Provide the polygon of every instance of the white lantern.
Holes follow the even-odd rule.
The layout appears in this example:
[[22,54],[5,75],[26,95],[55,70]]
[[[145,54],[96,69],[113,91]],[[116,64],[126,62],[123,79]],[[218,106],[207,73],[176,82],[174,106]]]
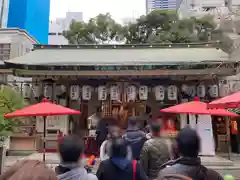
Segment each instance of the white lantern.
[[215,98],[218,97],[218,86],[216,85],[211,85],[209,89],[209,94],[210,96]]
[[120,90],[118,86],[116,85],[112,86],[111,86],[110,90],[110,94],[111,100],[118,101],[120,100]]
[[45,98],[50,99],[52,98],[52,93],[53,89],[52,85],[47,84],[45,85],[44,86],[43,90],[44,88],[43,93],[43,94]]
[[33,97],[36,98],[40,97],[41,92],[41,88],[39,84],[33,84],[32,89]]
[[80,93],[80,89],[78,85],[71,85],[70,88],[70,98],[73,100],[78,100],[79,98]]
[[61,86],[63,85],[59,84],[56,84],[55,89],[55,95],[58,96],[62,94],[63,93],[62,90]]
[[228,95],[230,91],[229,85],[227,84],[222,84],[220,90],[220,96],[223,97]]
[[133,85],[129,85],[127,88],[127,101],[135,101],[136,99],[137,94],[137,90],[135,86]]
[[188,93],[188,87],[189,89],[188,85],[184,84],[181,86],[181,91],[187,93]]
[[148,86],[140,86],[139,89],[139,99],[142,100],[147,100],[148,98]]
[[197,88],[197,96],[201,97],[201,98],[205,97],[206,93],[206,90],[204,85],[198,85]]
[[193,85],[192,85],[188,87],[188,91],[187,94],[192,97],[196,96],[196,87]]
[[99,86],[98,89],[98,100],[103,101],[105,101],[107,98],[107,87],[105,86]]
[[22,91],[23,98],[30,98],[31,94],[31,89],[30,84],[25,83],[24,85],[23,83],[23,93]]
[[92,88],[88,85],[84,85],[82,88],[82,99],[85,100],[90,100],[91,98],[92,92]]
[[170,85],[172,86],[168,86],[167,91],[168,95],[168,99],[171,100],[176,100],[177,98],[177,87],[174,85]]
[[165,96],[165,90],[164,86],[159,85],[154,88],[155,92],[155,97],[157,101],[160,101],[164,100]]

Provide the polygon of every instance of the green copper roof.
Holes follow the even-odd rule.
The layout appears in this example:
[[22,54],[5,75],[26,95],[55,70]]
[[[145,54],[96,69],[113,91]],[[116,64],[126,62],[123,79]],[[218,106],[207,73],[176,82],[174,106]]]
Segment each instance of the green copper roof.
[[169,47],[170,48],[129,48],[113,49],[95,48],[90,49],[88,48],[84,49],[72,48],[61,48],[63,49],[55,48],[38,48],[31,52],[23,56],[12,59],[7,61],[7,62],[15,64],[38,65],[83,65],[81,66],[88,65],[149,65],[168,65],[186,63],[212,63],[217,62],[228,61],[228,54],[219,49],[209,47],[197,48],[173,48]]

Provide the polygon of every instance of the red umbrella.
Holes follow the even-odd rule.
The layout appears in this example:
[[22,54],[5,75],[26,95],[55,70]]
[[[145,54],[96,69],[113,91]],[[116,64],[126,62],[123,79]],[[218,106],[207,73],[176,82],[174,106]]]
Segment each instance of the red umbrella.
[[240,92],[236,92],[236,93],[229,95],[219,99],[215,100],[208,104],[208,108],[240,108]]
[[46,128],[46,118],[47,116],[66,115],[75,115],[80,114],[80,111],[75,110],[59,105],[50,102],[46,99],[43,99],[43,101],[37,104],[31,105],[24,108],[20,110],[16,110],[15,112],[9,113],[4,115],[5,118],[21,117],[38,116],[43,116],[44,122],[44,141],[43,146],[44,150],[43,157],[43,161],[45,161],[45,146]]
[[203,102],[197,101],[190,101],[192,102],[188,102],[180,104],[167,108],[160,110],[160,112],[171,113],[188,114],[200,114],[211,115],[228,116],[238,116],[237,114],[230,112],[224,109],[207,109],[208,104]]

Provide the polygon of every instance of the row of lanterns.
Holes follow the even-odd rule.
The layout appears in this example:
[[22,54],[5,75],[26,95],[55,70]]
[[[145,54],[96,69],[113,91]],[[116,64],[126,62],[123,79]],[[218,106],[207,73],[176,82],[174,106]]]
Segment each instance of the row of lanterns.
[[[144,85],[137,87],[133,85],[129,85],[126,89],[127,99],[129,101],[135,101],[138,95],[139,100],[147,100],[149,92],[152,91],[154,94],[157,101],[163,101],[167,95],[168,100],[177,100],[178,92],[178,87],[174,85],[167,86],[167,87],[160,85],[156,86],[153,88],[149,88],[148,86]],[[198,96],[204,98],[207,94],[214,98],[219,96],[218,85],[210,85],[207,90],[206,85],[191,86],[182,84],[180,91],[185,93],[192,97]],[[97,88],[98,95],[98,99],[102,101],[106,100],[109,93],[111,100],[119,101],[121,98],[121,91],[119,85],[113,85],[109,87],[102,85]],[[79,85],[70,85],[70,98],[73,100],[78,100],[81,96],[83,100],[90,100],[92,96],[92,93],[95,89],[88,85],[83,85],[81,89]],[[22,89],[22,93],[24,98],[28,98],[32,96],[37,99],[42,93],[40,84],[34,84],[32,85],[28,84],[24,84]],[[43,87],[43,96],[51,99],[53,94],[53,85],[49,84],[45,84]],[[66,91],[66,87],[62,85],[57,85],[55,89],[55,95],[59,95]],[[224,85],[224,87],[221,87],[220,95],[227,95],[229,92],[228,85]]]

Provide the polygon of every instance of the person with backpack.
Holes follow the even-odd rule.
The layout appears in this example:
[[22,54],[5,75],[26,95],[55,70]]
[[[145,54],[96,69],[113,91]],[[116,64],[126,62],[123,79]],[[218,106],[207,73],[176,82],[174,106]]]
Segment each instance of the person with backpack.
[[140,153],[144,143],[147,139],[146,135],[138,126],[137,121],[137,117],[133,116],[132,116],[128,118],[128,127],[125,134],[124,133],[123,138],[129,147],[131,148],[132,152],[132,158],[136,160],[139,160],[140,156]]
[[160,133],[161,126],[160,122],[154,121],[156,122],[152,122],[150,126],[152,138],[146,141],[143,146],[140,157],[140,161],[142,165],[145,172],[150,179],[156,179],[162,165],[170,160],[174,158],[174,157],[171,144],[173,144],[172,143],[169,138],[161,136],[161,131]]
[[99,180],[146,180],[148,179],[141,166],[136,160],[132,160],[127,158],[127,146],[122,138],[117,138],[112,140],[110,158],[100,162],[100,164],[96,174]]
[[212,180],[223,180],[223,176],[222,178],[216,171],[207,168],[201,164],[201,160],[200,157],[198,157],[200,149],[200,138],[195,130],[190,128],[191,127],[184,127],[179,133],[176,138],[176,141],[179,154],[180,154],[180,158],[165,164],[163,168],[159,173],[157,180]]
[[60,163],[55,169],[56,174],[58,175],[58,179],[61,180],[97,180],[97,178],[94,174],[88,173],[86,169],[83,166],[82,162],[82,158],[81,158],[84,151],[84,149],[82,143],[78,137],[76,136],[66,135],[68,136],[64,136],[59,146],[60,159]]

